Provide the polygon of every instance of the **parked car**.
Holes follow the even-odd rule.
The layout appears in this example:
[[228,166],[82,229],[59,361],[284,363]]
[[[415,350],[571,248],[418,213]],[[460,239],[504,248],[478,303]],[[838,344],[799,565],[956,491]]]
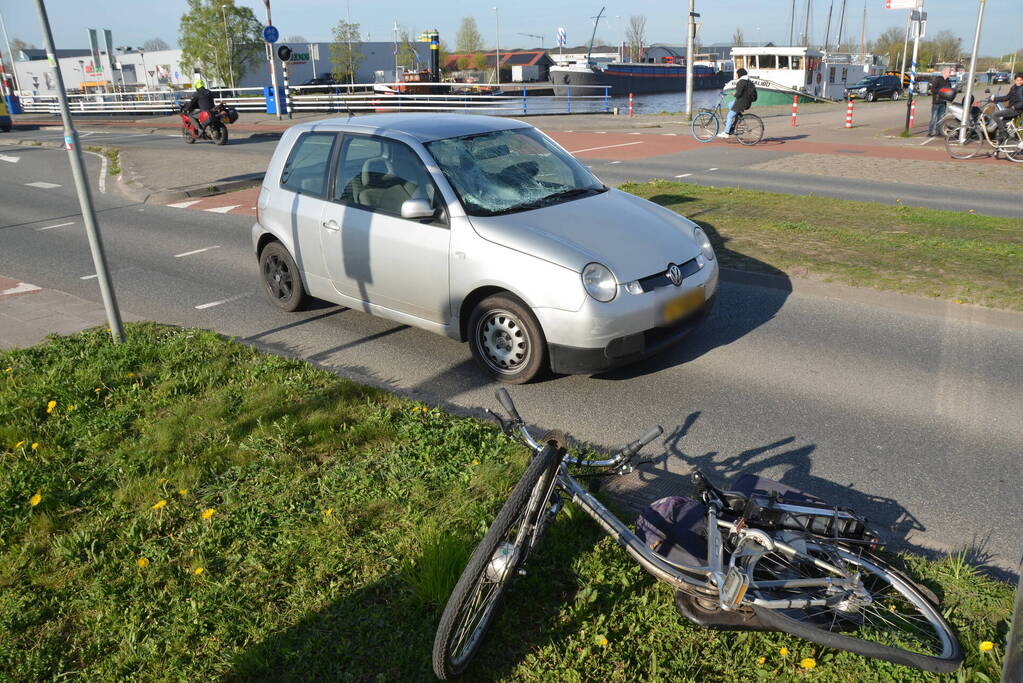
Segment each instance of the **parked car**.
[[302,88],[296,93],[301,94],[327,94],[332,93],[340,82],[329,75],[325,75],[320,77],[316,77],[301,84]]
[[995,84],[1004,83],[1009,83],[1011,79],[1010,78],[1010,74],[1007,72],[999,72],[992,75],[991,83]]
[[871,102],[883,97],[888,97],[894,101],[899,99],[903,93],[902,85],[898,76],[883,75],[879,76],[869,76],[846,88],[846,97],[851,99],[860,98]]
[[634,361],[674,344],[704,320],[714,304],[719,268],[709,238],[695,223],[661,206],[606,186],[553,140],[526,123],[506,118],[451,114],[412,114],[373,115],[297,124],[284,133],[269,165],[258,200],[252,239],[265,291],[273,305],[289,312],[298,309],[309,295],[467,342],[481,367],[500,382],[525,383],[547,373],[593,373]]

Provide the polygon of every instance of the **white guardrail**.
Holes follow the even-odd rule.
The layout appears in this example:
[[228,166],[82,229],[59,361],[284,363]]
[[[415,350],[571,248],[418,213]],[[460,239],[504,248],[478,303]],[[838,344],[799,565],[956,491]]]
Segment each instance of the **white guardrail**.
[[[611,88],[603,86],[573,86],[572,90],[586,94],[550,95],[530,94],[536,87],[508,84],[483,87],[499,89],[497,93],[486,93],[465,84],[437,83],[393,84],[375,84],[290,86],[285,93],[289,110],[293,112],[365,112],[369,111],[404,112],[457,112],[499,115],[554,114],[611,111]],[[68,95],[71,113],[98,114],[134,113],[161,115],[176,113],[180,104],[189,100],[195,91],[142,91],[127,93],[97,93]],[[236,108],[240,112],[267,112],[267,101],[262,87],[229,89],[212,89],[217,101]],[[26,95],[19,97],[24,113],[59,114],[57,96]]]

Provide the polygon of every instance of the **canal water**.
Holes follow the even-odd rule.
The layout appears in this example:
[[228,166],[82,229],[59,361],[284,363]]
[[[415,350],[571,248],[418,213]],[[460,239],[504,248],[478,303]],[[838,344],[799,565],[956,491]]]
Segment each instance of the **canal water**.
[[[676,113],[685,111],[685,91],[638,95],[634,97],[633,106],[633,112],[646,114],[663,112]],[[694,90],[693,95],[693,108],[714,108],[717,104],[722,90],[717,89],[713,90]],[[611,97],[611,107],[619,107],[622,113],[626,113],[628,106],[628,97]]]

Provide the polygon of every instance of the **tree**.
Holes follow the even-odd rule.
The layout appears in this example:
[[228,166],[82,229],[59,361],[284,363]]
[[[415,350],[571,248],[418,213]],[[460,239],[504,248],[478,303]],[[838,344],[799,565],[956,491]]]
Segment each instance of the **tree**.
[[456,51],[462,53],[474,53],[483,49],[483,40],[480,34],[474,17],[463,17],[456,38]]
[[189,11],[181,17],[179,32],[179,43],[182,51],[181,62],[183,68],[197,70],[207,78],[234,85],[264,54],[262,36],[262,26],[250,8],[235,6],[235,0],[188,0]]
[[645,30],[646,18],[642,16],[631,16],[629,20],[629,24],[626,30],[625,38],[628,46],[630,61],[637,62],[642,56],[642,49],[645,39]]
[[744,36],[741,28],[737,27],[732,37],[732,41],[733,47],[742,47],[744,44]]
[[869,48],[874,55],[887,56],[889,68],[896,69],[901,65],[901,56],[903,48],[905,35],[904,30],[897,27],[890,27],[881,34],[876,40],[872,42]]
[[25,41],[17,37],[10,41],[13,54],[12,58],[25,49],[36,49],[34,44]]
[[351,83],[354,83],[359,66],[365,59],[358,44],[361,40],[359,24],[340,20],[333,30],[333,42],[330,47],[333,76],[337,81],[347,80]]
[[961,39],[948,30],[941,30],[934,37],[922,43],[921,49],[925,51],[927,59],[918,59],[918,64],[931,64],[941,62],[958,62],[962,56],[962,48]]
[[415,69],[418,58],[413,42],[412,33],[408,28],[403,26],[399,28],[397,62],[400,67],[411,70]]
[[162,38],[156,37],[143,42],[142,49],[147,52],[151,52],[168,50],[171,48]]
[[478,53],[472,56],[472,65],[476,70],[484,71],[488,69],[489,65],[489,61],[487,55],[482,53]]

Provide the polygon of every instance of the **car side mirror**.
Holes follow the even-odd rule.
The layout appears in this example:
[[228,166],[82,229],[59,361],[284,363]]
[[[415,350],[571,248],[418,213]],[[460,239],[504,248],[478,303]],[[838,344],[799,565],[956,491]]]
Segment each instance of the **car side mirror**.
[[426,199],[418,198],[413,198],[403,202],[401,206],[401,217],[407,219],[420,219],[433,218],[437,212]]

